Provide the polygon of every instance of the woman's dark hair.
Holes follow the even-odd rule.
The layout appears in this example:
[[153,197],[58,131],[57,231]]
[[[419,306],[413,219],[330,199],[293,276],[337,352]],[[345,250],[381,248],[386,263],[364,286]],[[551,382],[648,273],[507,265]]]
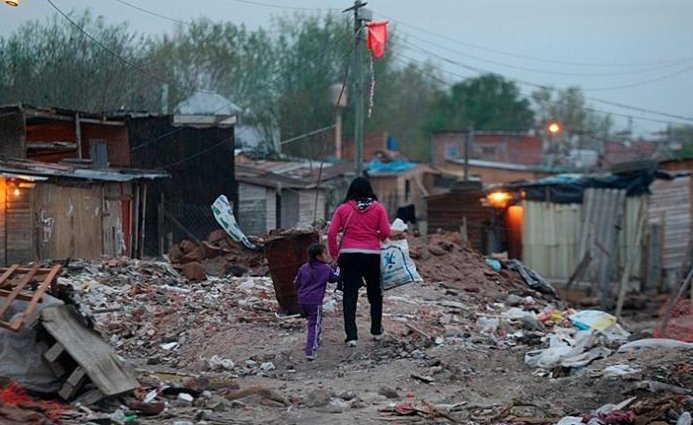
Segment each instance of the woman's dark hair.
[[366,178],[362,177],[356,177],[351,183],[348,189],[344,202],[351,200],[370,198],[377,200],[378,199],[374,192],[370,183]]
[[325,245],[319,243],[315,243],[311,245],[310,245],[308,249],[308,256],[310,261],[317,261],[317,257],[324,253],[327,249]]

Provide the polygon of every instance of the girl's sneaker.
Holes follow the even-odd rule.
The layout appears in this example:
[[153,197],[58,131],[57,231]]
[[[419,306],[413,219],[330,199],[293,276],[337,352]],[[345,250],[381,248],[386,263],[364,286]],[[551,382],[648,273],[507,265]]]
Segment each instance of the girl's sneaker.
[[316,357],[315,354],[310,354],[312,355],[306,355],[305,358],[306,360],[311,361],[315,360]]

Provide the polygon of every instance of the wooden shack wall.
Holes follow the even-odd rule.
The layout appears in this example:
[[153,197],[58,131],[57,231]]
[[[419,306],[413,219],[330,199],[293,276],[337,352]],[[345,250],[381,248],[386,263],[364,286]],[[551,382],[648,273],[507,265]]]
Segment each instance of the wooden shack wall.
[[650,198],[648,222],[650,226],[663,226],[664,230],[663,239],[663,246],[661,256],[663,269],[671,271],[677,271],[683,261],[691,230],[690,189],[691,176],[677,177],[672,180],[657,179],[650,186],[651,194]]
[[25,132],[25,124],[23,111],[18,107],[8,107],[0,109],[0,155],[16,158],[26,158],[26,150],[25,145],[26,141]]
[[426,198],[426,204],[428,227],[429,233],[439,229],[447,231],[459,231],[466,218],[468,238],[473,248],[483,251],[483,234],[482,229],[485,223],[489,221],[492,215],[491,209],[482,206],[480,199],[483,196],[481,192],[474,191],[468,192],[451,192],[443,194],[430,196]]
[[8,185],[6,192],[7,196],[6,223],[6,264],[23,263],[35,260],[34,241],[34,234],[32,200],[34,194],[32,189],[22,189],[15,193],[15,189],[12,185]]
[[50,183],[37,183],[35,190],[37,216],[41,227],[39,251],[41,259],[63,259],[68,257],[93,259],[103,254],[103,215],[104,187],[99,185],[62,186]]
[[171,116],[156,116],[127,119],[131,166],[142,169],[164,169],[170,173],[171,178],[158,180],[148,185],[148,194],[146,202],[145,255],[157,255],[159,246],[158,205],[163,193],[165,201],[166,214],[185,226],[187,232],[172,224],[172,220],[166,220],[165,232],[172,234],[174,242],[189,238],[188,231],[203,241],[210,232],[219,228],[210,207],[218,196],[224,194],[234,206],[238,205],[238,189],[234,172],[234,127],[179,127],[172,125]]
[[7,201],[7,182],[5,178],[0,177],[0,265],[5,266],[7,265],[6,260],[6,223]]

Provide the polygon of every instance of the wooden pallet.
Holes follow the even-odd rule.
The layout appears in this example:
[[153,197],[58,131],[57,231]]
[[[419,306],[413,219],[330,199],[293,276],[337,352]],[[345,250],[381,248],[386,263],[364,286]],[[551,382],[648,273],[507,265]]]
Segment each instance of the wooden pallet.
[[21,313],[15,316],[13,321],[0,320],[0,327],[16,332],[21,328],[26,318],[31,316],[37,304],[42,301],[43,295],[50,285],[56,278],[60,272],[62,266],[58,265],[51,268],[41,268],[37,265],[30,268],[22,268],[15,264],[7,268],[0,268],[0,299],[2,303],[0,306],[0,318],[4,317],[11,305],[16,300],[26,301],[29,303],[26,309]]

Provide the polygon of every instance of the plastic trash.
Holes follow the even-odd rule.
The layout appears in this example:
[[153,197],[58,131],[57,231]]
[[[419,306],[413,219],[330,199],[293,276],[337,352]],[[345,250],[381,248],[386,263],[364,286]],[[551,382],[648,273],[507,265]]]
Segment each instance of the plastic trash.
[[488,257],[487,256],[484,260],[488,266],[489,265],[494,271],[498,272],[500,271],[502,267],[500,262],[496,259]]
[[559,425],[584,425],[583,420],[582,422],[582,417],[568,416],[567,416],[563,418],[556,424]]
[[247,248],[253,250],[258,250],[258,247],[251,242],[242,231],[238,225],[233,212],[233,207],[230,203],[225,195],[220,195],[214,202],[211,208],[213,212],[215,219],[227,234],[232,237],[235,241],[240,242]]
[[476,324],[476,328],[482,333],[495,333],[499,325],[499,319],[490,317],[478,317]]
[[675,349],[685,349],[689,350],[693,349],[693,343],[685,342],[671,339],[659,338],[649,338],[635,341],[622,345],[618,350],[619,353],[627,352],[642,349],[654,348]]
[[624,376],[640,372],[640,369],[635,368],[629,365],[623,364],[619,364],[613,365],[607,367],[603,370],[604,376],[611,377]]
[[691,425],[692,423],[692,418],[690,413],[688,412],[684,412],[678,419],[677,424],[675,425]]
[[573,325],[580,330],[597,331],[602,331],[614,325],[617,321],[616,317],[602,311],[596,310],[583,310],[568,317],[573,324]]

